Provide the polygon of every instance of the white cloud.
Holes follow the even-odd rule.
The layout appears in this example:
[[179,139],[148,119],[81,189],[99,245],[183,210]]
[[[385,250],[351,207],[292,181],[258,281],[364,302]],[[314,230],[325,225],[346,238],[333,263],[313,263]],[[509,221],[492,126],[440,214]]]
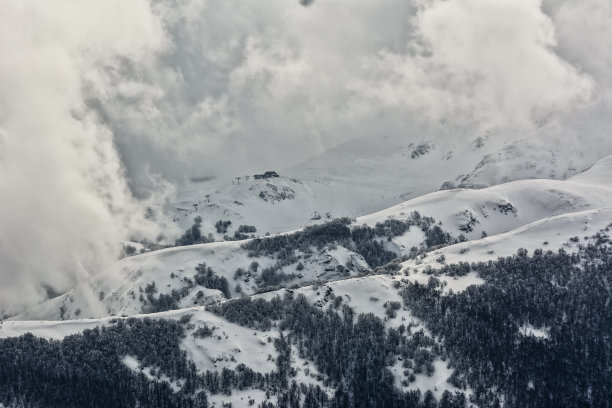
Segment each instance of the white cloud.
[[580,73],[555,53],[554,48],[556,44],[554,27],[550,19],[542,11],[537,0],[510,0],[488,1],[484,0],[446,1],[435,0],[426,3],[415,18],[415,37],[418,41],[412,53],[385,53],[376,66],[380,80],[369,90],[384,103],[411,111],[419,110],[436,120],[443,120],[451,124],[469,124],[485,127],[527,126],[540,116],[566,111],[578,104],[587,104],[591,97],[592,81],[588,76]]
[[69,288],[76,280],[96,271],[118,256],[118,241],[142,229],[151,233],[155,227],[144,220],[142,205],[133,200],[125,182],[123,167],[114,145],[113,136],[84,103],[83,90],[88,78],[105,69],[111,69],[123,60],[133,62],[141,61],[161,47],[164,37],[146,2],[111,1],[88,4],[82,2],[8,1],[3,3],[0,19],[0,129],[2,136],[0,143],[0,198],[0,310],[17,309],[44,296],[43,284],[58,290]]
[[[346,1],[318,2],[304,8],[297,2],[270,0],[263,5],[239,1],[212,1],[180,2],[165,0],[155,2],[154,12],[162,21],[172,44],[155,63],[130,74],[131,80],[148,84],[162,96],[124,99],[110,91],[101,99],[101,109],[118,136],[118,143],[127,160],[128,172],[138,185],[143,160],[175,181],[208,173],[219,174],[230,168],[243,172],[257,168],[262,161],[280,167],[351,138],[377,134],[398,134],[422,119],[471,132],[492,128],[530,126],[537,118],[564,113],[591,102],[594,85],[590,72],[578,68],[557,54],[555,25],[537,0],[447,0],[355,2]],[[225,157],[238,157],[230,166]],[[146,144],[146,157],[140,152]]]

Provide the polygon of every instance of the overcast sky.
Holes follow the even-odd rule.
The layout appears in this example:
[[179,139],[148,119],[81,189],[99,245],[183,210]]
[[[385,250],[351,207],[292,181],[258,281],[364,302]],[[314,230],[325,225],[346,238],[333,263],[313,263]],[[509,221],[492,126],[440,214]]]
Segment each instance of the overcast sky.
[[171,196],[173,188],[189,178],[282,167],[355,137],[404,136],[411,123],[419,121],[430,127],[433,139],[441,126],[455,138],[443,143],[459,143],[462,137],[491,129],[529,128],[541,116],[558,121],[561,134],[585,134],[598,149],[608,145],[612,94],[612,4],[609,0],[318,0],[311,2],[280,0],[249,1],[241,0],[90,0],[4,0],[0,6],[0,288],[0,309],[15,308],[43,297],[42,283],[61,291],[116,259],[118,241],[133,236],[155,236],[160,226],[143,219],[143,208]]

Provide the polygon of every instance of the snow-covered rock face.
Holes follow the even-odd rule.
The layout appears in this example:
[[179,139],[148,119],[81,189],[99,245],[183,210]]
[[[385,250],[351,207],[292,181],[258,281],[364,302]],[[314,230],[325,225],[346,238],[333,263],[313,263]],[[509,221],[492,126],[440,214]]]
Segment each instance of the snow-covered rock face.
[[571,157],[562,145],[549,144],[536,139],[532,140],[518,140],[494,149],[483,150],[484,155],[474,167],[466,174],[459,175],[455,180],[450,180],[444,184],[443,189],[458,188],[484,188],[516,180],[533,179],[549,179],[564,180],[573,176],[589,167],[589,160],[582,157]]
[[553,179],[567,177],[567,172],[557,177],[557,171],[554,152],[549,150],[539,150],[534,147],[524,149],[524,145],[507,145],[498,152],[486,155],[469,174],[460,178],[457,187],[462,188],[482,188],[519,179],[548,178]]

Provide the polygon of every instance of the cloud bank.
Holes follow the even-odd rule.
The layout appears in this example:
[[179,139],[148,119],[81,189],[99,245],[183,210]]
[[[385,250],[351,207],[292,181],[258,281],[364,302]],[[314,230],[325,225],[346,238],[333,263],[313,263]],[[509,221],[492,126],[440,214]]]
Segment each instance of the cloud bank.
[[297,1],[271,0],[256,3],[237,0],[151,0],[84,2],[73,0],[8,0],[1,5],[0,22],[0,303],[0,310],[16,309],[45,297],[45,285],[61,291],[116,259],[119,241],[134,236],[156,236],[160,225],[144,217],[146,207],[161,199],[150,195],[166,181],[178,185],[190,178],[282,167],[352,138],[385,135],[410,138],[409,129],[428,129],[430,136],[452,144],[494,128],[503,136],[505,129],[532,131],[541,118],[554,123],[554,139],[582,145],[610,146],[610,136],[612,13],[608,0],[461,0]]
[[[567,31],[585,37],[567,10],[573,3],[560,1],[543,4],[538,0],[459,1],[421,0],[411,2],[388,0],[373,2],[323,1],[304,7],[297,1],[268,0],[265,6],[237,1],[211,1],[183,2],[166,0],[153,3],[153,12],[163,26],[170,47],[160,52],[154,64],[111,73],[114,88],[92,93],[92,98],[113,131],[136,192],[144,194],[147,170],[159,171],[177,183],[187,178],[223,174],[228,168],[240,172],[260,168],[263,162],[282,167],[350,139],[363,136],[405,134],[420,121],[431,127],[432,134],[454,134],[455,138],[492,129],[529,127],[542,118],[562,117],[568,113],[589,108],[602,86],[583,59],[597,60],[597,54],[569,56],[580,51],[582,42],[601,43],[606,32],[592,30],[584,41],[576,41],[571,34],[556,35]],[[607,6],[602,1],[583,6],[582,15],[598,15]]]
[[[64,290],[74,283],[105,266],[119,255],[119,241],[133,234],[152,234],[157,227],[144,217],[143,203],[135,201],[126,183],[125,173],[110,130],[86,104],[84,97],[88,84],[94,82],[101,87],[113,86],[98,81],[100,71],[111,70],[124,62],[145,61],[163,45],[164,34],[146,1],[124,3],[119,0],[91,4],[70,1],[46,2],[3,2],[0,17],[0,183],[0,311],[10,312],[46,296],[46,289]],[[118,8],[124,12],[117,16]]]

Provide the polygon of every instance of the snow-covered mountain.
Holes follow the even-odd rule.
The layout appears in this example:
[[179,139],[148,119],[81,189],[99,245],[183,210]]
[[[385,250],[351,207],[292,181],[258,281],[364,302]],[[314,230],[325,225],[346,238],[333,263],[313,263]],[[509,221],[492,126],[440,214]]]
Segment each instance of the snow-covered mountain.
[[[268,286],[260,281],[262,271],[276,267],[278,273],[286,275],[283,286],[302,285],[317,281],[330,281],[370,273],[377,265],[369,265],[362,255],[354,249],[332,241],[308,255],[296,250],[296,258],[278,267],[278,260],[270,254],[252,254],[252,250],[243,247],[249,240],[212,243],[171,248],[125,258],[101,273],[81,283],[68,293],[31,308],[15,319],[49,319],[53,320],[110,316],[135,315],[147,309],[147,286],[155,284],[155,296],[171,294],[173,290],[182,292],[177,307],[189,307],[195,304],[206,304],[226,298],[218,289],[208,289],[192,284],[198,265],[204,264],[229,282],[227,295],[234,297],[256,293]],[[452,236],[468,242],[434,251],[434,254],[448,254],[452,259],[469,261],[472,253],[480,253],[478,260],[493,259],[500,255],[509,255],[517,251],[519,242],[529,242],[532,248],[548,240],[548,248],[560,248],[570,236],[578,235],[582,231],[604,228],[609,211],[612,194],[612,156],[600,161],[587,171],[566,180],[521,180],[481,189],[459,189],[434,192],[370,215],[356,218],[352,223],[354,229],[364,224],[373,227],[388,220],[409,221],[415,211],[426,217],[430,217]],[[412,225],[400,234],[386,239],[375,237],[387,249],[398,257],[409,256],[414,247],[420,250],[427,249],[426,235],[420,226]],[[470,249],[470,255],[454,258],[450,255],[453,251],[464,252]],[[559,235],[547,236],[551,229],[557,228]],[[255,271],[251,265],[254,261],[259,265]],[[505,249],[488,248],[493,244]]]
[[[393,385],[404,393],[419,391],[421,396],[431,393],[438,402],[447,396],[446,391],[472,397],[474,390],[468,385],[457,380],[457,367],[451,367],[443,356],[428,353],[435,338],[425,323],[408,308],[394,305],[401,305],[406,285],[415,282],[427,285],[432,276],[430,269],[457,262],[493,260],[498,256],[512,255],[518,248],[533,247],[561,248],[569,252],[578,252],[578,242],[561,238],[567,234],[585,235],[607,230],[612,226],[612,209],[599,209],[569,213],[544,219],[502,234],[446,247],[428,254],[425,258],[403,262],[401,273],[394,275],[370,275],[305,286],[293,290],[283,289],[252,296],[253,301],[303,296],[310,305],[321,310],[336,307],[340,304],[350,307],[357,315],[371,314],[382,321],[386,330],[401,330],[408,325],[407,338],[418,339],[425,357],[415,358],[407,367],[401,355],[394,355],[389,369],[393,377]],[[187,360],[193,362],[199,372],[228,370],[240,372],[246,367],[255,368],[258,372],[273,376],[277,369],[277,362],[283,358],[276,344],[284,338],[283,330],[277,326],[253,329],[201,306],[196,306],[158,313],[133,316],[139,319],[167,319],[185,324],[185,335],[179,339],[178,346]],[[0,324],[0,337],[7,338],[31,333],[40,338],[60,340],[101,326],[114,327],[117,323],[112,317],[59,321],[31,321],[9,320]],[[303,355],[295,345],[289,345],[288,358],[293,369],[292,379],[300,384],[317,387],[330,396],[334,394],[334,389],[312,359]],[[279,403],[280,397],[260,389],[247,387],[225,392],[212,393],[207,400],[209,404],[244,406],[265,402]],[[138,356],[121,355],[121,363],[135,374],[143,373],[150,381],[168,384],[176,392],[181,392],[188,382],[186,378],[169,377],[157,366]],[[482,285],[485,281],[474,271],[461,276],[454,276],[443,273],[435,276],[442,284],[444,293],[459,293],[474,285]],[[545,326],[537,327],[527,321],[519,330],[516,341],[541,341],[549,337],[550,328]],[[444,262],[439,261],[441,255],[447,256]],[[590,243],[595,236],[589,235]]]
[[[562,145],[549,145],[541,141],[525,139],[523,134],[510,134],[505,137],[498,135],[487,135],[476,137],[468,143],[450,142],[446,145],[439,145],[430,140],[415,137],[406,139],[397,137],[363,138],[349,141],[296,165],[283,169],[268,169],[264,166],[253,172],[262,173],[267,170],[278,170],[280,178],[254,179],[254,175],[228,174],[227,179],[215,179],[194,183],[180,192],[174,207],[174,219],[181,230],[189,229],[197,216],[203,217],[202,231],[205,236],[209,234],[216,240],[223,240],[225,235],[232,238],[241,224],[255,227],[257,236],[289,231],[341,217],[358,217],[376,212],[441,189],[462,188],[484,188],[516,180],[535,179],[564,180],[588,168],[592,163],[589,155],[579,154],[569,157]],[[220,220],[232,222],[226,231],[219,233],[214,225]]]
[[[324,405],[329,398],[338,398],[338,381],[313,348],[313,332],[300,331],[311,315],[325,331],[362,324],[380,325],[382,342],[390,348],[381,364],[395,398],[414,398],[424,404],[428,398],[481,406],[500,398],[518,399],[512,390],[485,391],[465,368],[462,354],[455,354],[460,346],[448,344],[444,326],[437,326],[427,310],[427,290],[454,303],[463,295],[477,297],[496,290],[505,273],[516,273],[506,265],[520,265],[524,258],[553,264],[588,271],[607,262],[605,246],[612,223],[612,155],[599,161],[586,170],[565,179],[535,178],[528,168],[505,178],[530,177],[498,184],[495,171],[523,159],[506,149],[497,161],[489,155],[477,162],[476,168],[461,179],[462,188],[435,189],[440,180],[458,170],[455,162],[443,172],[402,183],[392,186],[377,184],[375,173],[351,174],[349,182],[333,172],[319,180],[305,178],[308,169],[302,168],[301,178],[284,177],[246,181],[222,187],[200,200],[185,194],[179,224],[187,228],[198,214],[203,218],[202,232],[215,228],[213,220],[231,220],[233,225],[256,225],[255,238],[173,247],[127,257],[68,291],[0,324],[0,338],[12,338],[29,333],[41,338],[62,341],[89,341],[100,336],[122,336],[129,345],[134,332],[159,323],[159,330],[179,330],[183,335],[163,340],[170,353],[179,353],[191,369],[171,369],[135,348],[117,351],[118,367],[168,389],[171,394],[196,398],[188,378],[202,376],[207,403],[219,406],[229,403],[236,407],[267,403],[282,405],[290,385],[277,386],[277,378],[289,378],[302,388],[296,393]],[[541,342],[556,334],[553,319],[530,313],[512,322],[516,342]],[[412,146],[415,158],[406,150],[396,149],[405,169],[428,165],[442,158],[434,147]],[[237,378],[228,379],[227,388],[212,373],[241,376],[255,369],[260,379],[242,386]],[[356,216],[365,211],[403,198],[409,199],[371,214]],[[353,157],[360,167],[374,169],[376,160],[366,164]],[[362,345],[342,346],[340,355],[350,349],[361,350]],[[493,279],[487,268],[494,267],[500,276]],[[264,230],[278,232],[263,238]],[[215,236],[231,235],[232,228]],[[472,159],[483,155],[472,149]],[[360,336],[343,339],[355,343]],[[402,341],[390,340],[401,333]],[[540,249],[553,251],[543,256]],[[601,255],[592,248],[604,248]]]

